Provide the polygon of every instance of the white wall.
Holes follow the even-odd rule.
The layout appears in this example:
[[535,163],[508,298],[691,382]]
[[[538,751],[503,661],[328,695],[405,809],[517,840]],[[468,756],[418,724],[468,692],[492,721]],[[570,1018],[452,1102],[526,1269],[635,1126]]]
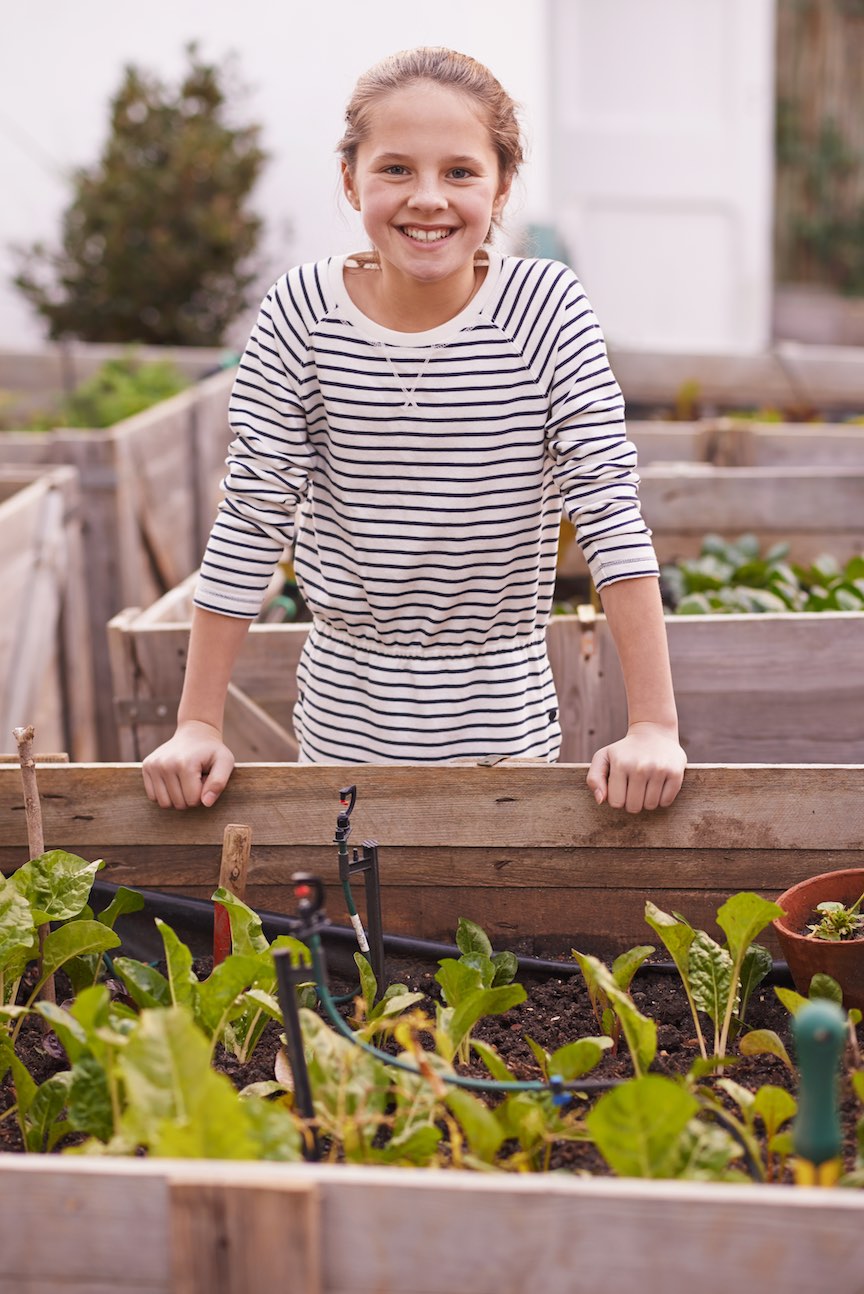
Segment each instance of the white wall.
[[[511,207],[511,225],[546,216],[546,0],[435,0],[425,3],[385,0],[316,0],[152,0],[136,5],[110,0],[34,0],[5,7],[0,57],[0,347],[38,347],[43,327],[9,281],[13,266],[7,244],[57,240],[61,214],[69,200],[68,171],[95,163],[106,133],[108,102],[130,62],[175,80],[184,64],[183,47],[196,39],[204,56],[217,60],[233,50],[249,94],[241,109],[243,120],[261,121],[271,160],[254,202],[268,224],[262,290],[289,264],[366,245],[357,220],[337,197],[338,168],[333,149],[341,133],[343,109],[358,74],[388,52],[419,44],[447,44],[485,61],[523,107],[532,154]],[[246,332],[249,319],[238,325],[238,335]]]
[[771,328],[774,56],[774,0],[552,0],[550,25],[552,202],[569,257],[583,279],[610,341],[620,347],[690,351],[759,351],[768,344]]

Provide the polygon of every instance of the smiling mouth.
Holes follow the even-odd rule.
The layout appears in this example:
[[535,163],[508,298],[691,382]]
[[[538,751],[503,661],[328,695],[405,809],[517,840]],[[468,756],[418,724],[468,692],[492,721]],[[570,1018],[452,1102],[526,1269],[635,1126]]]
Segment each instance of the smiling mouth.
[[426,229],[412,226],[404,226],[399,229],[404,235],[413,241],[423,243],[435,243],[443,241],[450,237],[456,231],[451,228]]

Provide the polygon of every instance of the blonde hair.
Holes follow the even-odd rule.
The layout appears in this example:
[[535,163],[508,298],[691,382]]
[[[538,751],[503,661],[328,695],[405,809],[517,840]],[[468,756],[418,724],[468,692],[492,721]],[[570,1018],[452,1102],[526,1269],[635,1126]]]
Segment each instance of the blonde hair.
[[354,173],[359,145],[367,138],[370,127],[370,110],[379,99],[410,84],[427,81],[454,89],[473,99],[482,110],[493,147],[497,155],[501,184],[507,183],[515,176],[524,159],[521,131],[515,103],[488,68],[471,57],[444,47],[420,47],[395,53],[381,61],[360,76],[345,112],[346,129],[337,147],[349,173]]

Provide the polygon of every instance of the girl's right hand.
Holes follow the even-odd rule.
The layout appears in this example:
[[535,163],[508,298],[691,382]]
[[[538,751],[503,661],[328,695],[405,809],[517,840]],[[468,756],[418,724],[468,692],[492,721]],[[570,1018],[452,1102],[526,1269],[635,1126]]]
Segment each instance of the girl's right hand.
[[145,788],[149,799],[164,808],[210,807],[224,790],[234,766],[234,755],[224,743],[219,729],[201,721],[187,720],[179,724],[173,737],[145,758],[142,767]]

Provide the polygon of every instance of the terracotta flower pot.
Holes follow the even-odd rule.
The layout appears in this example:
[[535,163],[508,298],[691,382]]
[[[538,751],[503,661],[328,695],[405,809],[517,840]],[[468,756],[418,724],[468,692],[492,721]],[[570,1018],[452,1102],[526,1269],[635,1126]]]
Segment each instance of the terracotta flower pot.
[[864,938],[840,941],[828,941],[803,935],[801,931],[818,919],[812,915],[820,902],[832,900],[852,905],[864,891],[864,867],[830,872],[812,877],[790,888],[776,900],[786,915],[773,921],[773,926],[798,991],[808,995],[811,977],[818,972],[828,974],[842,986],[844,1007],[864,1010]]

